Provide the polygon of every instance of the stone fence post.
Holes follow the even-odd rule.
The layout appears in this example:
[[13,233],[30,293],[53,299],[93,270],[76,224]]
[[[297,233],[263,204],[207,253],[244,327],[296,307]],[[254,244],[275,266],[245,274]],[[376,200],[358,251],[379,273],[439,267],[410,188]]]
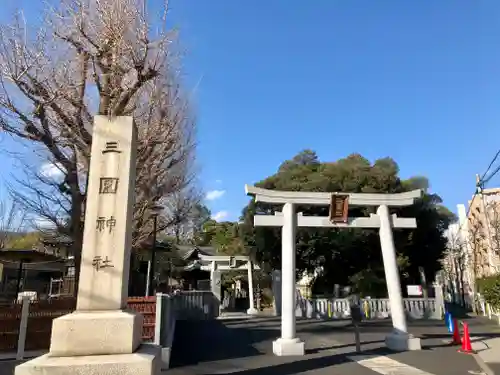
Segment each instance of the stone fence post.
[[161,354],[162,370],[165,370],[169,368],[170,359],[175,330],[176,314],[174,303],[176,296],[160,293],[156,293],[156,306],[155,327],[154,344],[161,347]]
[[22,306],[20,322],[19,329],[17,349],[16,360],[22,360],[24,357],[25,346],[27,330],[29,314],[30,302],[30,296],[22,296]]
[[274,304],[273,308],[274,310],[274,315],[277,316],[281,316],[281,271],[279,270],[273,270],[272,275],[272,288]]
[[443,289],[443,285],[439,283],[435,283],[433,284],[435,295],[435,299],[436,313],[439,314],[439,319],[440,319],[444,316],[445,308],[445,303]]

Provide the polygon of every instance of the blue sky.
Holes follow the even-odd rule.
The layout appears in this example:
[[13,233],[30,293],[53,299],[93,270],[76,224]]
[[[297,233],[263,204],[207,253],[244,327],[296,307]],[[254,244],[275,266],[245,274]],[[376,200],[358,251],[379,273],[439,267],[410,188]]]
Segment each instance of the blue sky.
[[213,212],[226,211],[229,219],[236,219],[248,200],[244,194],[244,184],[256,182],[275,172],[280,163],[305,148],[315,149],[322,160],[332,161],[357,151],[371,160],[389,155],[399,163],[402,176],[424,175],[430,178],[432,190],[442,196],[447,206],[454,210],[457,203],[466,203],[473,193],[476,173],[483,173],[490,160],[500,147],[500,22],[500,1],[433,0],[411,1],[389,0],[316,0],[312,1],[272,0],[237,1],[223,0],[171,0],[170,22],[180,28],[181,41],[187,52],[184,64],[187,84],[192,88],[199,122],[199,158],[203,188],[208,192],[214,190],[226,192],[208,203]]

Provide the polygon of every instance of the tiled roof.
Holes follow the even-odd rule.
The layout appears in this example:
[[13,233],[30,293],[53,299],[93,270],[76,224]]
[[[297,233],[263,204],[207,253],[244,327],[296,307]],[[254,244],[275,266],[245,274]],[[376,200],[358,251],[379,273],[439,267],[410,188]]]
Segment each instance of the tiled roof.
[[46,249],[40,249],[0,249],[0,259],[8,260],[10,258],[20,258],[25,256],[29,258],[29,257],[33,257],[40,260],[45,259],[52,261],[58,260],[59,261],[63,261],[67,259],[67,258],[59,254],[53,252]]
[[216,253],[216,249],[210,246],[206,246],[186,245],[176,245],[177,251],[180,257],[185,260],[192,256],[196,251],[200,254],[205,255],[215,255]]
[[44,244],[55,244],[59,245],[63,244],[66,245],[70,245],[73,241],[71,237],[67,236],[68,235],[54,233],[53,235],[47,235],[42,238],[41,241]]

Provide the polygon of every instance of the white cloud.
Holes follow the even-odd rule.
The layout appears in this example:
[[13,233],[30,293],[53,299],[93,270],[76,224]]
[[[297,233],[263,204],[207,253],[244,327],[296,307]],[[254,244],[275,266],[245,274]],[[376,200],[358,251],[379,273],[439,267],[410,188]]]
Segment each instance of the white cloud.
[[45,218],[38,217],[33,219],[33,224],[36,228],[43,229],[53,229],[54,227],[54,223],[51,221]]
[[218,179],[215,181],[217,184],[222,184],[222,180]]
[[63,173],[61,169],[61,167],[56,164],[49,162],[44,164],[40,167],[40,172],[44,177],[49,178],[55,178],[60,177]]
[[210,201],[213,200],[219,199],[220,198],[225,194],[225,190],[213,190],[208,192],[207,191],[205,198]]
[[[66,173],[65,170],[62,165],[56,162],[46,162],[40,167],[39,172],[43,177],[48,178],[54,178],[56,179],[61,177]],[[79,173],[83,173],[85,172],[83,167],[81,164],[77,164],[77,168]]]
[[225,219],[226,219],[229,214],[227,211],[220,211],[212,215],[212,219],[216,221],[221,221]]

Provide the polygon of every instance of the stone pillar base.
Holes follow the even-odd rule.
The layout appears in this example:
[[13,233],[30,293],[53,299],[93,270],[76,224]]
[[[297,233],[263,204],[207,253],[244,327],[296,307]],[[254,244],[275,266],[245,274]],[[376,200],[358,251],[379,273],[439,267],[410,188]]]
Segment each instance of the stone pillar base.
[[305,356],[305,343],[298,338],[292,339],[287,339],[279,338],[273,342],[273,353],[277,356]]
[[409,334],[393,332],[386,336],[385,341],[385,346],[391,350],[400,352],[405,351],[410,351],[421,350],[421,343],[420,338],[415,337]]
[[259,311],[255,308],[251,308],[247,309],[246,313],[249,315],[258,315],[259,313]]
[[134,353],[142,341],[142,333],[143,319],[142,314],[131,311],[115,310],[117,311],[76,311],[53,320],[52,325],[51,343],[49,352],[52,357],[61,357],[84,356]]
[[144,375],[160,375],[161,371],[161,347],[149,344],[142,344],[134,354],[122,354],[70,357],[52,357],[48,355],[44,355],[19,365],[15,369],[15,375],[37,375],[41,374],[60,375],[74,374],[85,375],[121,375],[125,374]]

